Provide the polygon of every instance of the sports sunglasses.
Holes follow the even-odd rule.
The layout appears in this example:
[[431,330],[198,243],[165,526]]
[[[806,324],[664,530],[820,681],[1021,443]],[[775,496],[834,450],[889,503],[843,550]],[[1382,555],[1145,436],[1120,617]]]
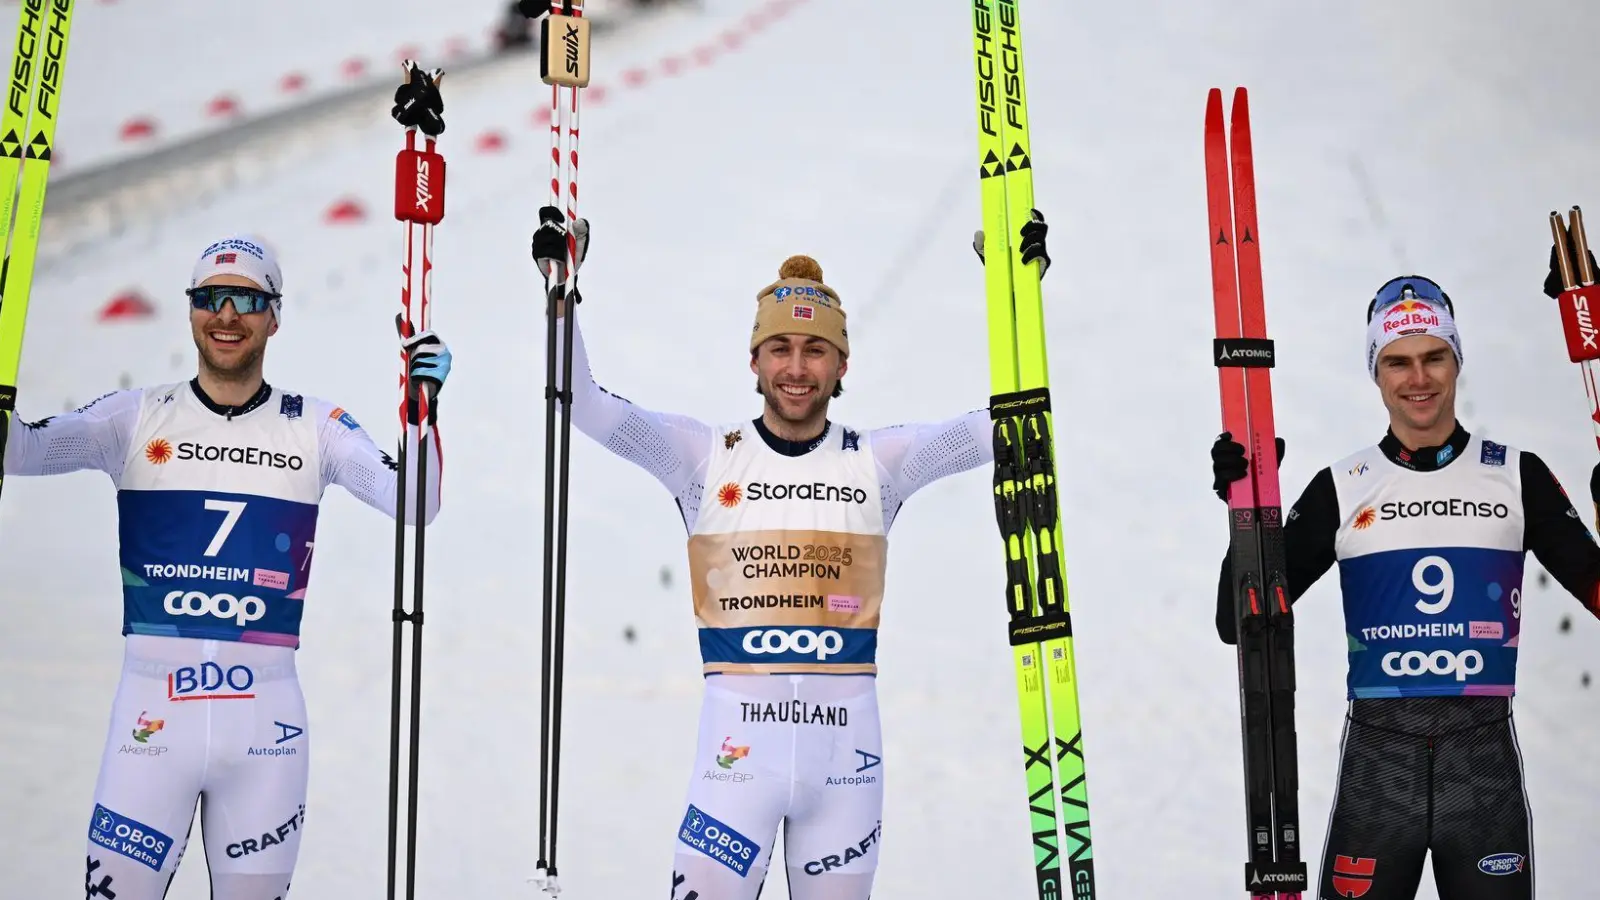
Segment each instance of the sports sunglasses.
[[246,286],[226,285],[205,285],[186,290],[193,308],[215,313],[220,311],[225,303],[232,301],[235,311],[240,315],[269,311],[273,302],[280,298],[280,294]]
[[1414,298],[1443,304],[1450,315],[1454,317],[1453,305],[1449,297],[1438,284],[1427,278],[1415,275],[1408,275],[1392,279],[1380,287],[1367,309],[1367,321],[1370,322],[1374,314],[1406,299]]

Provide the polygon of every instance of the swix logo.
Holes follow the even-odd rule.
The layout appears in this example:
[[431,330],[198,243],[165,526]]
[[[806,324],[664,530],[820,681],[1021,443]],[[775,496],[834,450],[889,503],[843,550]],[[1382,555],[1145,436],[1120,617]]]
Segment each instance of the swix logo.
[[1570,295],[1572,299],[1572,309],[1577,332],[1585,348],[1595,351],[1600,351],[1600,330],[1596,329],[1590,311],[1587,297],[1581,292],[1575,292]]
[[564,37],[566,70],[569,75],[575,78],[580,74],[579,63],[580,40],[579,30],[575,23],[567,23],[566,28],[566,33]]
[[425,155],[418,155],[416,159],[416,191],[415,208],[419,210],[425,210],[429,209],[434,196],[431,190],[431,171],[429,161]]
[[1364,896],[1371,888],[1376,862],[1375,858],[1361,858],[1340,855],[1336,857],[1331,878],[1333,887],[1338,896],[1344,898],[1359,898]]

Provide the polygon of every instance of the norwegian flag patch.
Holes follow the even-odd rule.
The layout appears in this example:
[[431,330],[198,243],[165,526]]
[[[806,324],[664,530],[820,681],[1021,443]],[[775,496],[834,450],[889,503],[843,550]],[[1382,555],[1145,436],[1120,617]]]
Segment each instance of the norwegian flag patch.
[[214,265],[233,264],[237,262],[237,254],[232,252],[221,253],[216,256],[214,261]]
[[801,319],[810,320],[814,318],[814,307],[810,306],[797,304],[792,307],[792,317],[796,319]]

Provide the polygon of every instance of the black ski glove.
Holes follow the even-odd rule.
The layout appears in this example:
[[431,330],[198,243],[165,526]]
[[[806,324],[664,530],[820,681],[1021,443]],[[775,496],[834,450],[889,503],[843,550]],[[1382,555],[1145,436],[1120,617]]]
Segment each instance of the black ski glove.
[[551,12],[551,6],[548,0],[518,0],[512,5],[523,15],[530,19],[536,19],[543,15]]
[[[1565,288],[1560,270],[1559,259],[1556,245],[1553,243],[1550,251],[1548,273],[1544,283],[1544,294],[1553,299],[1557,299]],[[1578,265],[1576,252],[1569,237],[1568,246],[1568,255],[1573,264],[1574,270],[1573,275],[1575,280],[1579,279]],[[1587,253],[1591,271],[1600,274],[1600,265],[1592,250]]]
[[[1214,480],[1212,488],[1219,498],[1226,501],[1228,488],[1232,483],[1244,478],[1248,473],[1248,467],[1245,446],[1233,440],[1230,432],[1224,432],[1218,436],[1211,450],[1212,466]],[[1285,455],[1286,446],[1283,437],[1276,437],[1275,447],[1279,467]]]
[[426,73],[413,61],[407,60],[407,81],[396,89],[391,115],[399,123],[409,128],[416,127],[430,137],[437,137],[446,129],[442,116],[443,104],[438,85],[444,72],[439,68]]
[[[1020,228],[1021,244],[1021,262],[1026,263],[1040,260],[1040,277],[1042,278],[1049,268],[1051,260],[1047,253],[1046,242],[1048,227],[1040,210],[1034,209],[1028,222]],[[985,234],[981,228],[975,234],[973,245],[981,261],[985,260],[984,248]]]
[[[539,211],[540,223],[532,237],[531,250],[534,260],[549,285],[559,285],[566,281],[567,238],[569,232],[564,215],[556,206],[544,206]],[[580,268],[586,257],[591,227],[585,218],[577,218],[570,230],[576,245],[576,258],[575,267]]]

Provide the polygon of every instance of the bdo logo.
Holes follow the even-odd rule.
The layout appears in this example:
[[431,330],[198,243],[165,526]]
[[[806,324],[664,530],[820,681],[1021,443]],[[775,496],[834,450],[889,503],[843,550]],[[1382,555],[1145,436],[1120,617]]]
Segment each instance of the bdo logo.
[[243,627],[248,623],[263,618],[267,605],[260,598],[249,596],[240,598],[229,594],[210,595],[196,591],[172,591],[165,596],[164,609],[172,615],[191,616],[211,616],[223,619],[233,619],[238,626]]

